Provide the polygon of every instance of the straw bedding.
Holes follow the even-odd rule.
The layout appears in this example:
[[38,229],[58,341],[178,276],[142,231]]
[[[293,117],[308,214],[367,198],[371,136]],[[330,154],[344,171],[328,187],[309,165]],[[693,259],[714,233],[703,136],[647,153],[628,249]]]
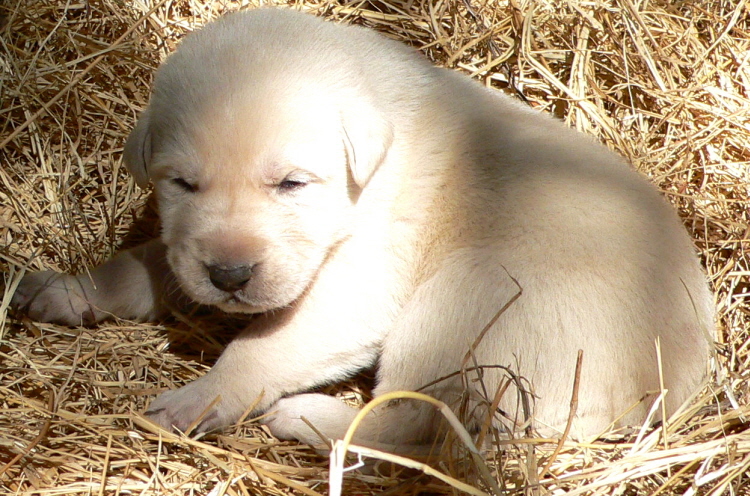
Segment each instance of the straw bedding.
[[[239,323],[212,315],[181,315],[157,324],[109,323],[93,328],[69,328],[36,323],[8,314],[8,300],[23,271],[46,268],[78,272],[111,256],[119,248],[153,236],[157,228],[145,193],[134,186],[120,163],[123,142],[138,112],[146,105],[153,71],[184,34],[228,10],[253,6],[252,2],[193,0],[5,0],[0,7],[0,258],[3,289],[0,305],[0,494],[325,494],[329,489],[328,461],[303,445],[276,441],[251,419],[239,426],[198,440],[170,435],[148,424],[141,415],[153,395],[203,374]],[[347,3],[313,0],[283,3],[333,19],[364,24],[417,47],[438,64],[451,67],[555,115],[622,154],[663,190],[692,234],[716,293],[719,321],[711,379],[684,410],[659,429],[616,442],[554,444],[537,439],[487,448],[481,464],[454,448],[432,464],[435,469],[467,483],[473,493],[490,492],[544,494],[750,494],[750,431],[747,427],[749,339],[748,197],[750,188],[750,15],[741,0],[675,2],[623,0],[403,0]],[[342,485],[346,494],[451,494],[457,490],[433,477],[400,470],[346,472]],[[338,392],[360,402],[363,396],[356,383]],[[479,475],[487,467],[497,485],[494,489]]]

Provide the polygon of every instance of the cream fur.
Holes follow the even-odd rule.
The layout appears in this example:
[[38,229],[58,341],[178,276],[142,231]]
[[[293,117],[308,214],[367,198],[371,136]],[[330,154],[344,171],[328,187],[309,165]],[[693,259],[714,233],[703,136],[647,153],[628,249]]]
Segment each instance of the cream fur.
[[[188,37],[158,72],[151,101],[126,145],[125,161],[140,185],[154,181],[163,225],[162,239],[123,254],[91,272],[97,288],[85,277],[33,274],[23,280],[13,303],[40,319],[74,323],[98,321],[112,314],[127,318],[152,318],[164,313],[163,297],[173,295],[171,277],[191,299],[232,312],[261,313],[249,328],[229,345],[210,373],[180,389],[165,393],[152,403],[149,413],[161,425],[185,430],[218,394],[223,399],[199,425],[201,431],[232,424],[262,394],[257,410],[274,412],[267,421],[275,435],[321,443],[300,419],[303,415],[331,438],[340,437],[356,412],[329,396],[302,393],[322,384],[340,381],[378,362],[376,395],[395,390],[414,390],[473,364],[507,366],[526,379],[536,395],[534,424],[545,433],[559,432],[567,420],[577,349],[585,350],[575,434],[594,436],[644,396],[659,389],[654,340],[660,338],[669,413],[685,400],[703,378],[714,324],[712,299],[690,240],[675,213],[649,183],[603,146],[455,73],[434,67],[408,48],[362,28],[340,26],[289,10],[262,10],[229,15]],[[400,401],[376,411],[359,432],[360,443],[410,446],[431,441],[437,425],[431,408]],[[425,390],[453,404],[469,391],[470,422],[483,420],[482,396],[491,399],[506,372],[486,367],[481,388],[476,370],[432,386]],[[252,265],[248,282],[236,290],[223,290],[209,280],[209,265],[219,272]],[[523,427],[516,392],[511,386],[499,407],[518,422],[505,424],[511,431]],[[481,330],[519,291],[523,292],[486,334],[467,364],[464,359]],[[653,395],[626,414],[619,424],[642,422]]]

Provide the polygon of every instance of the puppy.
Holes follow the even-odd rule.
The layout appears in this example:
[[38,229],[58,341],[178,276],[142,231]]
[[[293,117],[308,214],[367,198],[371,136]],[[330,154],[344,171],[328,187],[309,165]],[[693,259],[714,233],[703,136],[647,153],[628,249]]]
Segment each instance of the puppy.
[[[368,30],[339,25],[287,10],[259,10],[228,15],[189,36],[157,72],[152,97],[125,146],[124,161],[140,186],[153,182],[163,227],[160,239],[123,253],[86,275],[32,274],[23,279],[12,303],[36,319],[76,325],[109,318],[150,319],[163,316],[176,292],[226,311],[258,314],[246,330],[229,345],[209,373],[180,389],[163,394],[150,405],[149,415],[163,427],[184,430],[208,410],[196,429],[204,431],[232,424],[254,403],[276,435],[315,444],[322,442],[300,417],[305,417],[327,437],[340,438],[357,412],[332,397],[308,392],[323,384],[339,382],[377,363],[376,396],[394,390],[421,390],[468,411],[468,422],[480,425],[488,414],[486,406],[511,371],[528,382],[515,381],[498,403],[505,429],[520,430],[528,419],[517,411],[519,388],[533,392],[532,423],[545,435],[556,435],[566,426],[578,349],[584,351],[573,431],[578,437],[595,436],[609,427],[642,422],[660,386],[656,342],[660,345],[667,414],[674,412],[703,378],[714,324],[713,301],[690,240],[675,213],[648,182],[602,146],[457,73],[434,67],[411,49]],[[357,442],[373,445],[420,445],[435,438],[438,421],[432,407],[399,400],[376,410],[358,430]]]

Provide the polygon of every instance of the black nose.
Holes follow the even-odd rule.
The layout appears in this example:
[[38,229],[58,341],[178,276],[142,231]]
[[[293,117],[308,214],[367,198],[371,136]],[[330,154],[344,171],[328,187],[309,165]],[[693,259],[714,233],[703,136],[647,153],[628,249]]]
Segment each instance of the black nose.
[[224,291],[233,292],[242,288],[250,279],[253,267],[252,265],[239,265],[235,266],[215,265],[209,265],[207,268],[209,273],[209,277],[214,286]]

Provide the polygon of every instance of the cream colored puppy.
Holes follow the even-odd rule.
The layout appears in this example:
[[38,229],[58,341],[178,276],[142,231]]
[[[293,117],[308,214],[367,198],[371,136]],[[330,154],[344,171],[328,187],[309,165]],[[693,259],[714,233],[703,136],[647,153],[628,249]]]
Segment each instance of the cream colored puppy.
[[[158,72],[151,101],[126,144],[124,160],[140,185],[154,182],[163,226],[162,239],[123,253],[85,276],[33,274],[22,281],[13,303],[37,319],[76,324],[109,318],[147,319],[163,315],[171,278],[190,299],[231,312],[258,313],[249,328],[230,344],[209,374],[181,388],[154,400],[148,414],[164,427],[185,430],[218,396],[222,398],[198,424],[201,431],[232,424],[251,405],[272,413],[267,423],[276,435],[321,444],[300,417],[304,416],[330,438],[340,437],[356,412],[332,397],[306,392],[378,364],[376,393],[422,389],[452,404],[468,399],[469,421],[481,422],[505,374],[504,365],[523,377],[534,396],[534,425],[550,434],[564,427],[568,415],[577,351],[584,350],[575,433],[594,436],[634,405],[618,424],[642,422],[659,386],[655,341],[660,338],[667,411],[672,412],[696,388],[704,374],[713,327],[712,299],[690,240],[674,211],[651,185],[601,145],[457,73],[433,67],[411,49],[365,29],[342,26],[289,10],[263,10],[231,14],[188,37]],[[431,407],[402,400],[377,410],[359,431],[359,443],[397,445],[426,443],[434,437],[437,422]],[[517,393],[510,387],[499,404],[509,430],[521,427]],[[480,332],[518,293],[522,290],[475,347]]]

